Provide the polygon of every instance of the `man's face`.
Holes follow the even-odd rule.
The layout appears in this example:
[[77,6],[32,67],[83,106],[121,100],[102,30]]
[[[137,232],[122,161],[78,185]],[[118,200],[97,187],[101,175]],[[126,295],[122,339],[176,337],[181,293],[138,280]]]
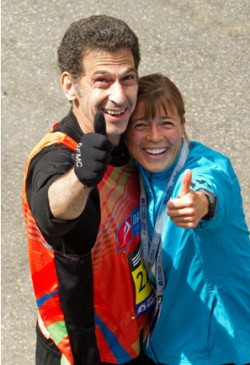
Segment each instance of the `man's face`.
[[119,136],[125,131],[130,117],[135,107],[136,103],[138,85],[137,82],[137,72],[135,68],[134,59],[132,53],[128,48],[111,53],[97,50],[91,50],[84,56],[83,63],[84,74],[75,87],[77,94],[73,104],[73,110],[84,133],[93,132],[93,124],[94,116],[97,111],[103,111],[105,117],[107,133],[114,142],[119,141]]

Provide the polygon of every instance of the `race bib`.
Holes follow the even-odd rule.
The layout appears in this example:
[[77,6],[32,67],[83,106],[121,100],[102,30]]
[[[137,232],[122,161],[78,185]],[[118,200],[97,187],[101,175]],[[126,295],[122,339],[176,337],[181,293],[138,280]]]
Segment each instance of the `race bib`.
[[135,250],[128,255],[128,258],[131,272],[134,283],[135,291],[136,314],[137,316],[145,313],[149,311],[153,308],[155,301],[155,297],[154,292],[149,280],[147,272],[142,260],[141,255],[140,247],[138,245]]

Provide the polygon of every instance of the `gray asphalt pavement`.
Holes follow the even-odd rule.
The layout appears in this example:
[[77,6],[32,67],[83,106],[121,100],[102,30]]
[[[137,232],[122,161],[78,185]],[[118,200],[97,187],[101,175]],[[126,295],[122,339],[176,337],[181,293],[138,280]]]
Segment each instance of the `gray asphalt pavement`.
[[226,154],[231,158],[241,184],[247,221],[250,225],[249,144],[250,66],[250,2],[246,0],[140,0],[136,1],[122,0],[94,0],[90,1],[42,0],[3,0],[2,5],[2,252],[2,365],[33,365],[35,337],[34,327],[36,314],[27,258],[27,248],[21,203],[21,192],[23,168],[28,152],[53,123],[61,118],[68,110],[69,106],[61,90],[56,58],[56,49],[65,30],[71,22],[82,17],[94,14],[106,14],[119,17],[125,20],[139,36],[141,46],[142,60],[139,71],[141,75],[153,72],[164,72],[178,85],[184,96],[186,102],[188,131],[191,139],[197,139]]

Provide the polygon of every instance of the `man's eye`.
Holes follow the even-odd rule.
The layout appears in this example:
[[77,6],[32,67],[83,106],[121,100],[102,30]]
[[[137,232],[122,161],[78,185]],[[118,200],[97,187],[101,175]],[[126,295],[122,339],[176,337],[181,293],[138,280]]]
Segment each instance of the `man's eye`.
[[98,83],[108,83],[108,79],[104,78],[98,78],[100,79],[96,79],[95,82]]
[[110,80],[106,77],[99,77],[94,80],[94,84],[98,87],[108,87],[110,83]]
[[136,80],[136,79],[135,75],[128,75],[123,78],[123,83],[130,84],[134,84]]

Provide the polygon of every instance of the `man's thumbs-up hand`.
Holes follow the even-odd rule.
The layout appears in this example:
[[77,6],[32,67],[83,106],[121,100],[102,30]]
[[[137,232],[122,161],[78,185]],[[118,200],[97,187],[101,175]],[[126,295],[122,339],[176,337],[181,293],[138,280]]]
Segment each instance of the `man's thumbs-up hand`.
[[111,158],[111,154],[113,147],[112,143],[108,140],[106,132],[106,125],[104,116],[102,112],[97,112],[94,119],[94,133],[88,133],[84,135],[81,139],[79,144],[77,145],[74,157],[74,170],[76,175],[81,182],[87,187],[92,187],[97,185],[101,180],[107,168]]
[[191,189],[192,177],[192,171],[187,169],[184,173],[181,186],[178,197],[171,200],[167,203],[167,213],[171,220],[178,226],[184,228],[194,228],[198,225],[201,218],[207,214],[208,210],[208,201],[204,193],[200,191],[195,192]]

